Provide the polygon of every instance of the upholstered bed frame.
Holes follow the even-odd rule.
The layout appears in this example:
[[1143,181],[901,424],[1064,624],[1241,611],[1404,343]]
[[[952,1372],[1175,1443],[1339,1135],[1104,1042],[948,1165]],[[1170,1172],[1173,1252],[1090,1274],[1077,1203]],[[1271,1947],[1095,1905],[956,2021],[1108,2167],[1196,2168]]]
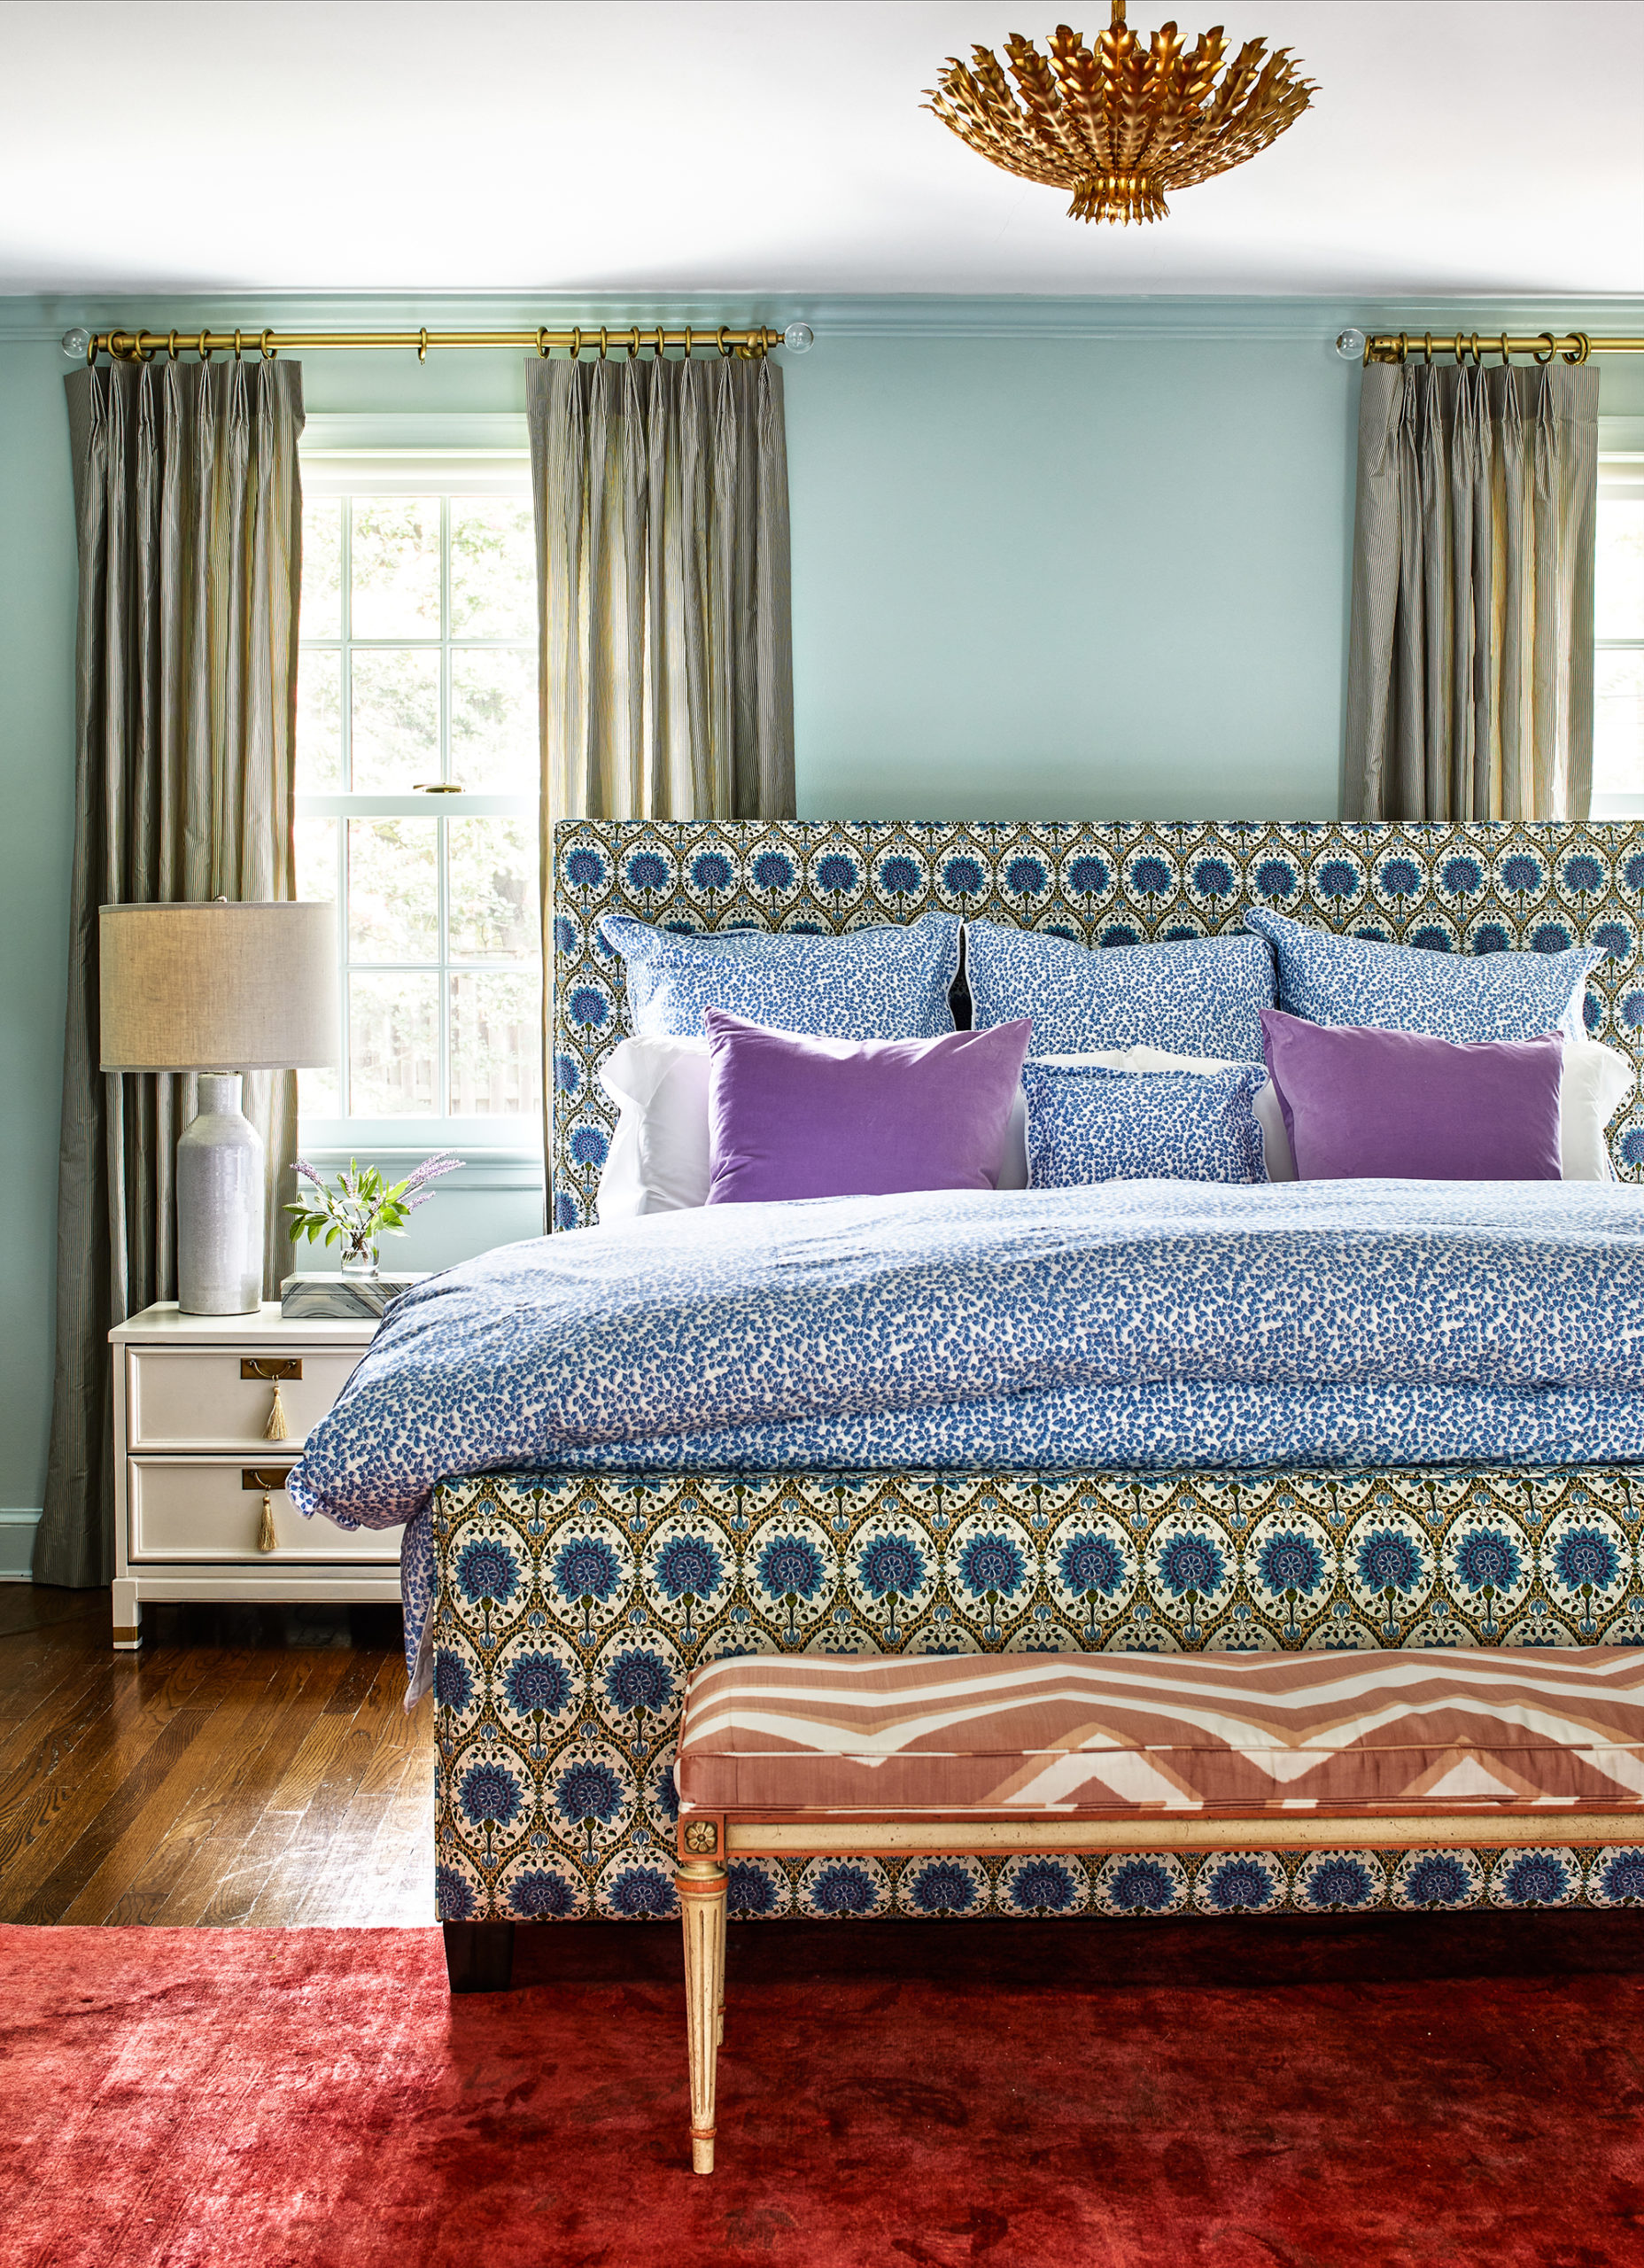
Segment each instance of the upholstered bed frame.
[[[727,1652],[1276,1649],[1644,1643],[1644,1586],[1637,1568],[1644,1485],[1630,1467],[1328,1472],[969,1472],[454,1477],[435,1497],[438,1914],[448,1924],[674,1915],[672,1750],[683,1679],[693,1663]],[[553,1222],[562,1231],[590,1223],[614,1115],[595,1074],[629,1026],[620,961],[599,942],[599,917],[615,910],[686,928],[845,928],[913,919],[929,906],[1107,944],[1236,930],[1257,903],[1336,930],[1456,951],[1601,946],[1587,990],[1587,1029],[1644,1068],[1644,827],[1630,824],[1411,826],[1217,824],[580,824],[562,826],[554,839]],[[1245,1851],[1188,1852],[1137,1867],[1109,1851],[1066,1869],[1066,1910],[1136,1913],[1337,1907],[1644,1903],[1644,1852],[1563,1842],[1527,1849],[1361,1850],[1357,1872],[1260,1842]],[[1020,1869],[928,1852],[891,1861],[759,1859],[733,1870],[731,1911],[744,1915],[1023,1914]],[[977,1531],[1009,1538],[1021,1573],[1009,1593],[967,1589],[960,1555]],[[501,1547],[516,1577],[506,1601],[462,1581],[462,1551],[481,1538]],[[1644,1181],[1644,1104],[1635,1096],[1611,1130],[1617,1176]],[[806,1588],[766,1588],[764,1546],[776,1534],[804,1537]],[[876,1581],[894,1559],[903,1588]]]

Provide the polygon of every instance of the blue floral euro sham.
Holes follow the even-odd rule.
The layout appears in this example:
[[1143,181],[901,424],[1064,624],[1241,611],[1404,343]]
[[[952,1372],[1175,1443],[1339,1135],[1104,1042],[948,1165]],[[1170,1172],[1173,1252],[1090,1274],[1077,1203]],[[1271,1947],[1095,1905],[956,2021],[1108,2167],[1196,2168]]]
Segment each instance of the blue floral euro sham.
[[1029,1060],[1022,1071],[1028,1115],[1027,1146],[1028,1185],[1038,1191],[1120,1180],[1157,1178],[1248,1184],[1267,1180],[1262,1137],[1252,1111],[1253,1096],[1268,1076],[1261,1066],[1237,1064],[1218,1073],[1128,1072],[1092,1064]]
[[415,1286],[396,1302],[334,1408],[309,1434],[288,1486],[298,1508],[355,1527],[408,1523],[402,1568],[408,1650],[415,1659],[431,1593],[430,1494],[441,1478],[492,1472],[873,1472],[1644,1462],[1644,1208],[1633,1189],[1603,1182],[1514,1184],[1380,1182],[1242,1185],[1124,1180],[1066,1191],[950,1192],[701,1208],[502,1247]]
[[958,916],[936,909],[904,926],[880,924],[835,936],[747,929],[687,935],[663,929],[626,915],[607,914],[600,923],[601,936],[624,963],[634,1033],[651,1037],[702,1035],[703,1010],[713,1007],[767,1028],[853,1040],[929,1037],[955,1029],[948,996],[958,968],[961,926]]
[[1279,1008],[1321,1025],[1371,1027],[1424,1034],[1462,1043],[1525,1040],[1555,1030],[1571,1039],[1585,1038],[1586,977],[1602,955],[1599,947],[1578,946],[1552,953],[1512,951],[1465,956],[1339,935],[1312,928],[1266,908],[1251,908],[1245,914],[1245,928],[1270,943],[1277,965]]
[[1143,1045],[1179,1055],[1260,1062],[1263,1054],[1259,1010],[1277,1006],[1272,956],[1264,941],[1242,936],[1090,949],[1071,939],[979,920],[966,926],[966,971],[975,1029],[985,1029],[1024,1016],[1034,1021],[1034,1056],[1122,1050]]

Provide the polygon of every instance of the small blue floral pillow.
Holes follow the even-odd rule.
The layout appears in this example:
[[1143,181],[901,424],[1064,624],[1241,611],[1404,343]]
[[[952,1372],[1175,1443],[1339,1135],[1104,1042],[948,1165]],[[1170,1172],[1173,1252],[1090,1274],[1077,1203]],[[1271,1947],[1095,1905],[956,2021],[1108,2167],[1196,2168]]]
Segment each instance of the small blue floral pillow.
[[599,924],[603,941],[624,959],[633,1031],[646,1037],[696,1036],[703,1033],[702,1012],[710,1006],[764,1027],[805,1035],[858,1040],[930,1037],[954,1030],[949,992],[958,972],[961,924],[954,914],[933,910],[909,925],[877,925],[837,936],[743,929],[691,935],[665,930],[626,915],[606,914]]
[[1029,1061],[1024,1065],[1023,1084],[1027,1098],[1028,1183],[1031,1189],[1068,1187],[1113,1180],[1153,1178],[1236,1184],[1266,1182],[1263,1141],[1252,1106],[1267,1076],[1263,1066],[1235,1064],[1217,1073],[1126,1073],[1089,1064]]
[[1029,1016],[1034,1023],[1033,1052],[1036,1055],[1114,1051],[1143,1045],[1175,1054],[1253,1061],[1263,1060],[1260,1010],[1277,1006],[1271,952],[1260,940],[1240,936],[1093,949],[1056,936],[973,920],[966,928],[966,971],[976,1029]]
[[1245,927],[1270,943],[1277,963],[1280,1009],[1322,1026],[1368,1027],[1423,1034],[1461,1043],[1524,1041],[1552,1031],[1582,1040],[1586,975],[1601,956],[1601,948],[1580,946],[1549,954],[1508,951],[1471,957],[1338,935],[1306,926],[1264,907],[1245,913]]

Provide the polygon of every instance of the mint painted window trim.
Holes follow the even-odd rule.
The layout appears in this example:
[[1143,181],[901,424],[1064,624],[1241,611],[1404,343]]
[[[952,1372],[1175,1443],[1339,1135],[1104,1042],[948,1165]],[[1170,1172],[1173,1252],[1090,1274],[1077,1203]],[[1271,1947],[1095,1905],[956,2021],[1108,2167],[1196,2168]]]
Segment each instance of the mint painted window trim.
[[[312,413],[306,420],[300,453],[306,494],[399,493],[530,494],[530,437],[523,413]],[[535,1179],[508,1179],[487,1186],[541,1189],[545,1177],[540,1147],[529,1141],[535,1114],[514,1121],[441,1115],[416,1120],[362,1115],[303,1116],[299,1127],[299,1152],[317,1168],[332,1170],[353,1159],[400,1161],[404,1171],[435,1149],[450,1148],[535,1174]],[[413,816],[423,819],[511,816],[537,820],[537,798],[503,794],[465,793],[457,797],[344,793],[299,795],[297,816],[337,819],[339,906],[348,818]],[[338,951],[344,1014],[343,1060],[347,1057],[347,953],[339,921]],[[441,1065],[448,1045],[444,1037],[448,971],[441,950]],[[462,1180],[454,1176],[443,1184],[455,1191]],[[443,936],[444,861],[440,866]],[[442,702],[442,739],[447,726]]]

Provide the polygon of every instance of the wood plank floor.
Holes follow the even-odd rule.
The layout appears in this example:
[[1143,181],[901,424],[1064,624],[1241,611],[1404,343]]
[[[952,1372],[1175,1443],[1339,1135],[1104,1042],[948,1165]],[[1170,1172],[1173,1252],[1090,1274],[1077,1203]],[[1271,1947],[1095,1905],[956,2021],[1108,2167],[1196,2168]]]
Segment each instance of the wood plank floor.
[[237,1925],[417,1925],[432,1920],[432,1708],[406,1716],[399,1615],[392,1608],[145,1607],[143,1649],[134,1655],[112,1651],[108,1596],[0,1584],[0,1922]]

